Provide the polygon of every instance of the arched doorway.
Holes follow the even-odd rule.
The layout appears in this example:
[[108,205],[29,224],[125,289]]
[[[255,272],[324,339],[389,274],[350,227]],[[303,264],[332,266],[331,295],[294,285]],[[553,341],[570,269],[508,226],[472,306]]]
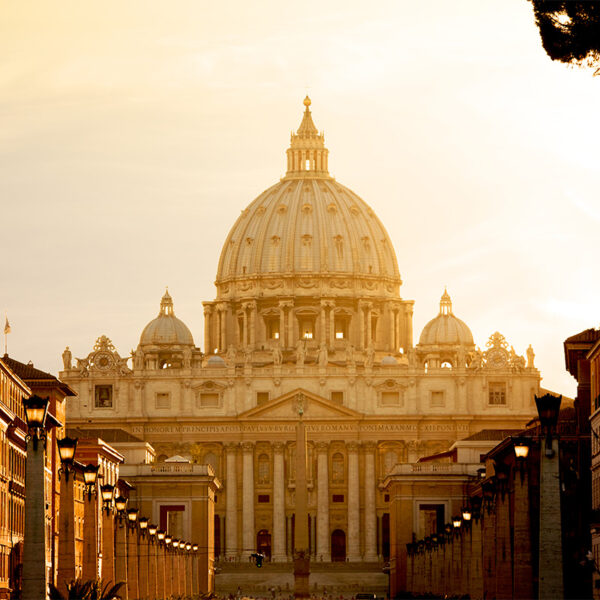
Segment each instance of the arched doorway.
[[332,532],[331,537],[331,560],[334,562],[344,562],[346,559],[346,536],[344,531],[337,529]]
[[268,531],[263,529],[258,532],[257,537],[257,552],[262,553],[269,561],[271,557],[271,535]]

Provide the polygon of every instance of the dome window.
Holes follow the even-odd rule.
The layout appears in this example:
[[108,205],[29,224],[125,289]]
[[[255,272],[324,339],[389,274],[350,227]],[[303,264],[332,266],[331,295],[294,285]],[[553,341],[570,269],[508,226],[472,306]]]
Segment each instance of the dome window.
[[336,316],[334,324],[335,334],[335,340],[343,340],[348,338],[349,322],[349,318],[346,316]]
[[452,369],[453,367],[452,363],[449,361],[448,360],[444,360],[441,364],[441,368]]
[[280,322],[279,317],[269,317],[265,319],[266,330],[268,339],[274,340],[278,340],[280,337]]

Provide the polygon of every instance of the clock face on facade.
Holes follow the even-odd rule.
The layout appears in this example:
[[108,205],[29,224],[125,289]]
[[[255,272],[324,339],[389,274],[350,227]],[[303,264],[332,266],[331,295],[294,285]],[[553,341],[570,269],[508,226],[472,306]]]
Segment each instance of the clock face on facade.
[[500,349],[490,349],[487,354],[487,364],[492,367],[499,368],[505,366],[507,362],[507,358],[504,351]]
[[94,366],[99,369],[104,370],[109,369],[112,365],[112,356],[108,353],[100,352],[95,355],[94,360]]

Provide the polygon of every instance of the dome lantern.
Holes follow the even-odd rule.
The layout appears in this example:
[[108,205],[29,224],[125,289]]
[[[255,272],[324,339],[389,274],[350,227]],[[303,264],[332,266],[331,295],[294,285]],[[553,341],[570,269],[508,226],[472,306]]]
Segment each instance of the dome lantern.
[[310,177],[321,176],[329,179],[328,166],[328,152],[324,144],[324,134],[319,132],[313,121],[310,109],[311,101],[307,95],[303,102],[305,109],[302,121],[296,133],[291,134],[290,146],[287,151],[287,169],[286,178]]

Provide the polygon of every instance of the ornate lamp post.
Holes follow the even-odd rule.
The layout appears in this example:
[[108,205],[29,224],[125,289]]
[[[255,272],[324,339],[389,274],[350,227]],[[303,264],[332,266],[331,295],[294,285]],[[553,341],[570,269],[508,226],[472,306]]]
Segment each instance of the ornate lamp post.
[[127,569],[128,573],[127,582],[128,598],[134,599],[139,598],[139,583],[138,579],[139,575],[138,564],[138,517],[139,509],[135,508],[131,508],[127,510]]
[[120,582],[128,582],[128,567],[127,528],[125,527],[127,499],[120,495],[115,498],[114,505],[115,503],[116,517],[114,523],[115,551],[114,553],[115,559],[114,563],[115,567],[115,581]]
[[538,598],[564,598],[561,507],[559,459],[558,455],[559,445],[558,435],[555,435],[562,397],[546,394],[540,397],[535,396],[541,429],[545,440],[545,451],[540,453],[540,497],[539,510],[540,520],[539,543],[539,575]]
[[156,550],[157,562],[157,598],[166,598],[171,592],[167,590],[166,577],[166,565],[167,559],[166,555],[165,532],[159,529],[156,534],[157,542]]
[[137,553],[138,559],[137,563],[138,581],[138,593],[140,598],[146,598],[148,595],[149,581],[148,583],[149,571],[149,540],[148,531],[149,519],[146,517],[139,517],[138,522],[139,530],[137,538]]
[[66,583],[77,578],[75,555],[75,504],[74,489],[76,476],[70,479],[69,475],[74,472],[74,458],[78,439],[66,437],[56,441],[61,462],[61,466],[59,470],[59,475],[63,475],[60,480],[60,496],[59,527],[59,542],[57,562],[57,580],[59,588],[66,592]]
[[148,524],[147,531],[148,535],[146,549],[147,547],[148,561],[148,594],[149,598],[155,598],[159,597],[157,590],[157,581],[158,577],[157,570],[157,543],[156,545],[158,527],[153,524]]
[[98,540],[99,530],[99,510],[97,494],[99,465],[89,464],[84,467],[83,473],[84,481],[86,488],[86,500],[84,503],[84,525],[82,567],[82,578],[85,580],[97,580],[99,576]]
[[115,546],[114,497],[115,489],[113,485],[105,484],[100,487],[101,492],[102,506],[102,539],[101,543],[102,559],[100,571],[101,579],[108,581],[115,581]]
[[46,549],[45,480],[45,462],[46,432],[45,427],[49,398],[41,398],[35,395],[28,398],[23,398],[23,402],[28,429],[27,446],[26,488],[27,492],[25,500],[25,523],[23,561],[22,600],[38,600],[47,598],[46,557]]
[[195,542],[192,546],[192,596],[198,595],[200,592],[199,586],[198,569],[198,552],[199,546]]

